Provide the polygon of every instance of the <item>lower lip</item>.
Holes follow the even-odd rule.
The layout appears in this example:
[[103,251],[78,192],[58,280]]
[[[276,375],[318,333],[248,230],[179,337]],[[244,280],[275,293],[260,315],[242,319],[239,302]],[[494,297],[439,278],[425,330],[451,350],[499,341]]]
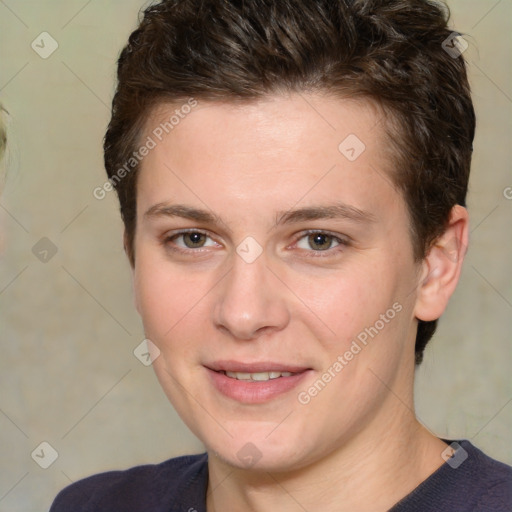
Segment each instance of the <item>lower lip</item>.
[[256,404],[266,402],[297,387],[311,370],[307,370],[288,377],[281,377],[264,381],[249,381],[239,380],[227,376],[223,373],[206,368],[214,385],[219,392],[226,396],[239,402]]

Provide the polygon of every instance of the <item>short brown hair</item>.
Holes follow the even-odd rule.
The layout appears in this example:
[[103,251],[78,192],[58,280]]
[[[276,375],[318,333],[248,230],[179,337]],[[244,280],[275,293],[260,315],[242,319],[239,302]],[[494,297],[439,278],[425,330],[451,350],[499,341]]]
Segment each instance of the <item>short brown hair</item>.
[[[133,243],[136,224],[136,186],[138,165],[121,179],[115,174],[132,156],[152,108],[162,102],[186,101],[190,96],[200,100],[253,100],[278,92],[325,92],[342,97],[356,97],[374,100],[389,115],[385,122],[387,134],[395,154],[392,181],[402,192],[408,208],[415,258],[424,258],[434,240],[445,230],[451,209],[455,204],[465,206],[475,125],[475,117],[463,58],[447,50],[447,44],[456,51],[453,40],[456,35],[448,27],[449,9],[439,2],[419,0],[165,0],[146,9],[138,27],[132,34],[118,61],[118,83],[112,106],[112,116],[104,141],[105,166],[110,180],[115,186],[125,227],[127,254],[133,266],[135,259]],[[424,348],[436,329],[437,321],[419,321],[415,347],[417,363],[421,362]]]

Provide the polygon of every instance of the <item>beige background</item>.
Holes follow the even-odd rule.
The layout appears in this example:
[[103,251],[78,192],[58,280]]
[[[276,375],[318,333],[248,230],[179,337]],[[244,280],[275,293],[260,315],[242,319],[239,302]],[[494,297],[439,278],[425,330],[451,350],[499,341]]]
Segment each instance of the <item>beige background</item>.
[[[121,226],[113,193],[101,202],[93,197],[92,190],[104,182],[101,142],[108,118],[117,54],[135,25],[141,0],[46,0],[1,0],[0,7],[0,99],[11,114],[7,180],[0,204],[4,248],[0,270],[0,511],[46,511],[59,488],[94,472],[146,463],[201,450],[201,445],[184,427],[165,398],[150,367],[143,366],[132,353],[144,337],[131,297],[130,271],[121,248]],[[460,286],[417,375],[417,406],[420,419],[437,434],[451,438],[468,438],[494,457],[512,464],[512,384],[510,379],[512,310],[512,240],[510,228],[512,216],[511,188],[511,123],[512,115],[511,64],[512,2],[508,0],[450,1],[457,29],[468,34],[468,57],[478,121],[469,205],[472,222],[471,244]],[[30,454],[44,440],[58,452],[58,459],[47,469],[41,469]],[[49,32],[60,47],[44,60],[30,46],[43,30]],[[46,263],[35,256],[32,249],[38,241],[48,251]],[[56,255],[41,241],[45,236],[56,246]]]

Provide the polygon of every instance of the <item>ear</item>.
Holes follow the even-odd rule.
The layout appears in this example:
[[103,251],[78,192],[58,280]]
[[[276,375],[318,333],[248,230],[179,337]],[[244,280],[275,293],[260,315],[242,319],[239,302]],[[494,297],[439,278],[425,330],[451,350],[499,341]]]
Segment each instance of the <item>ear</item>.
[[422,263],[421,278],[415,308],[415,315],[419,320],[430,321],[438,319],[443,313],[458,282],[465,254],[467,252],[469,225],[467,209],[457,204],[452,208],[448,225],[446,230],[434,243]]
[[129,262],[133,272],[134,269],[134,263],[133,252],[128,235],[126,229],[125,229],[123,233],[123,245],[125,253],[129,261]]
[[123,245],[125,253],[129,261],[132,272],[132,284],[134,305],[137,311],[140,313],[135,280],[135,271],[134,260],[133,256],[132,251],[126,229],[125,229],[123,233]]

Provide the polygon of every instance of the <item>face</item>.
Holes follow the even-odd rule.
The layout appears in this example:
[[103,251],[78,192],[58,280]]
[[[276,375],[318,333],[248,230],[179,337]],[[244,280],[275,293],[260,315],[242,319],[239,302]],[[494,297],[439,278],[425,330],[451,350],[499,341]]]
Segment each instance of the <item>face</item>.
[[344,448],[359,435],[377,439],[401,412],[411,396],[415,329],[414,310],[418,275],[409,234],[409,220],[403,198],[390,182],[391,162],[377,110],[367,103],[316,96],[294,95],[241,104],[201,102],[159,141],[153,130],[174,113],[176,106],[162,106],[150,117],[144,139],[150,135],[157,144],[142,161],[137,192],[134,281],[137,307],[143,321],[146,335],[160,351],[153,364],[161,385],[181,417],[209,450],[228,463],[239,467],[256,462],[267,471],[298,468]]

